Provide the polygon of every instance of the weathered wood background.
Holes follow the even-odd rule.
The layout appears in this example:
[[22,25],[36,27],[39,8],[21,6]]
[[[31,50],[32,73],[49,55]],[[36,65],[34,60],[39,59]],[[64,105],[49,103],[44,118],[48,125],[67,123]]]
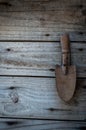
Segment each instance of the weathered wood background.
[[[28,130],[28,129],[33,130],[63,130],[61,129],[70,130],[86,130],[86,0],[0,0],[0,130],[10,129],[15,130],[19,130],[23,129]],[[76,65],[77,69],[77,80],[76,91],[74,97],[70,103],[64,103],[59,97],[56,89],[55,74],[55,68],[56,64],[61,64],[61,58],[60,37],[64,32],[68,32],[70,34],[71,46],[71,63]]]

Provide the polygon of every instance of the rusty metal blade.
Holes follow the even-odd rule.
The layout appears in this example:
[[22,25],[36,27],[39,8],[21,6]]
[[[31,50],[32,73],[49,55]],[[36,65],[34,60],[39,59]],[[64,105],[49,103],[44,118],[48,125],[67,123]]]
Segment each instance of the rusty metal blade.
[[71,65],[72,66],[68,66],[68,74],[66,75],[64,75],[62,70],[61,66],[56,66],[56,84],[59,96],[62,97],[60,98],[66,102],[70,101],[74,94],[76,85],[76,67]]

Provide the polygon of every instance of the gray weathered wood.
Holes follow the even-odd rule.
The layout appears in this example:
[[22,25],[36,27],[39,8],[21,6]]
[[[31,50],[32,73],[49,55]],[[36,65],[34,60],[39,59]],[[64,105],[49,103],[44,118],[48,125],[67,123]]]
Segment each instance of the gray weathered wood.
[[84,122],[83,122],[75,121],[77,122],[71,121],[72,122],[68,121],[49,121],[45,120],[47,121],[41,120],[29,120],[15,119],[0,119],[0,130],[6,130],[4,129],[10,130],[8,129],[13,130],[29,130],[27,129],[32,130],[46,130],[44,129],[49,130],[63,130],[61,129],[66,130],[85,130],[86,128],[86,123]]
[[21,0],[4,1],[0,0],[0,40],[32,40],[55,41],[59,40],[59,36],[64,32],[69,32],[71,37],[71,41],[86,41],[86,14],[85,16],[86,8],[86,1],[84,0],[83,1],[79,0],[69,0],[71,1],[65,0],[62,2],[60,0],[48,1],[44,1],[36,0],[38,1],[25,0],[21,1]]
[[86,98],[86,80],[78,80],[77,84],[77,88],[75,96],[69,104],[67,104],[62,101],[61,100],[58,95],[56,87],[56,83],[55,78],[48,78],[24,77],[0,77],[0,117],[7,117],[34,118],[48,119],[52,119],[73,120],[85,120],[86,118],[86,104],[85,106]]
[[13,12],[20,11],[18,12],[22,11],[20,12],[24,11],[22,12],[29,11],[41,11],[39,10],[46,11],[52,11],[50,10],[54,11],[64,9],[69,11],[70,10],[74,10],[76,11],[80,9],[85,9],[86,5],[86,1],[84,0],[69,0],[71,1],[67,0],[57,0],[59,1],[55,0],[10,0],[12,1],[6,0],[0,0],[0,12],[2,12],[6,11],[4,12],[11,11],[9,12],[13,11],[11,12],[15,11]]
[[[77,88],[74,99],[68,104],[64,103],[59,97],[56,89],[55,74],[55,65],[61,63],[61,55],[60,44],[57,42],[49,42],[52,41],[58,41],[63,32],[67,32],[70,34],[70,38],[72,42],[71,45],[71,50],[72,64],[75,64],[77,67],[77,77],[82,78],[86,77],[86,16],[86,0],[26,0],[0,0],[0,61],[0,75],[4,75],[0,77],[0,116],[3,117],[27,118],[31,118],[52,119],[63,120],[65,121],[58,121],[28,120],[12,119],[3,119],[5,120],[0,119],[0,130],[10,129],[19,130],[23,129],[28,130],[28,129],[33,130],[44,130],[44,129],[48,130],[52,129],[53,130],[60,130],[64,129],[69,130],[82,130],[86,129],[86,125],[84,121],[86,120],[86,79],[78,79]],[[22,77],[23,76],[49,76],[55,78],[29,77]],[[80,120],[76,122],[71,121],[67,122],[65,120]],[[5,40],[7,42],[1,42]],[[33,40],[35,42],[29,42]],[[50,41],[48,42],[42,42],[44,41]],[[78,122],[82,120],[84,122]],[[17,76],[22,76],[20,77],[15,77]],[[13,75],[14,77],[10,76]]]
[[[61,64],[61,50],[60,43],[56,42],[20,42],[0,42],[0,75],[18,75],[35,76],[48,76],[55,77],[55,68],[56,64]],[[78,43],[73,42],[72,44],[71,42],[71,58],[72,64],[77,66],[77,77],[86,77],[86,47],[85,43],[82,42]]]

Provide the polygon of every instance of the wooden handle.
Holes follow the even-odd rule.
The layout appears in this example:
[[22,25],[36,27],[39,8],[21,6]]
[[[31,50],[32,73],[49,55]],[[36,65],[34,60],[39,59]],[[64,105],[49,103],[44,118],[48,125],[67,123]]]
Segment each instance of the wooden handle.
[[67,74],[68,72],[68,67],[70,64],[70,51],[69,47],[70,49],[70,44],[69,35],[68,34],[64,34],[61,38],[61,42],[62,52],[62,69],[64,74]]

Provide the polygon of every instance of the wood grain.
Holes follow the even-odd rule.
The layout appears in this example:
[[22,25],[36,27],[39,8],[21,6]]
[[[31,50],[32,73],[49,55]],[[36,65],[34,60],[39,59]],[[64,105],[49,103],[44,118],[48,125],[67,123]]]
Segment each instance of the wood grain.
[[[46,76],[55,77],[55,67],[58,63],[60,66],[61,62],[61,46],[59,42],[0,42],[0,75],[12,75],[33,76]],[[71,45],[71,63],[77,67],[77,77],[86,77],[86,45],[85,45],[86,43],[81,42],[75,43],[77,42],[72,42]]]
[[[60,130],[64,129],[69,130],[86,130],[86,123],[85,125],[86,118],[86,81],[86,66],[86,7],[86,0],[25,0],[0,0],[0,117],[6,117],[5,119],[0,118],[0,130],[10,129],[15,130],[23,130],[21,129],[29,130],[27,129],[34,130],[44,130],[44,129],[48,130],[52,129],[53,130]],[[71,63],[77,65],[77,77],[82,79],[77,79],[77,87],[76,92],[74,97],[69,104],[64,103],[59,97],[56,89],[55,72],[55,64],[61,64],[61,52],[60,45],[59,41],[60,37],[64,32],[68,32],[70,36],[71,44],[71,56],[72,60]],[[29,120],[17,119],[18,118],[30,118],[45,119],[43,120]],[[11,117],[16,119],[7,119],[7,117]],[[53,121],[49,121],[51,119],[56,119]],[[76,119],[78,121],[72,121]],[[49,120],[44,120],[48,118]],[[59,121],[54,121],[58,119]],[[60,120],[65,120],[61,122]]]
[[61,130],[63,129],[66,130],[64,129],[69,130],[85,130],[86,128],[86,124],[85,122],[81,122],[77,121],[76,122],[72,121],[71,122],[67,121],[49,121],[45,120],[47,121],[41,120],[29,120],[15,119],[0,119],[1,120],[0,123],[0,130],[5,130],[5,129],[9,130],[7,129],[14,130],[24,130],[22,129],[26,130],[30,129],[28,130],[42,130],[46,129],[47,130],[52,130],[50,129],[55,130]]
[[17,0],[8,1],[4,0],[5,1],[0,0],[0,40],[30,40],[53,41],[58,41],[59,39],[59,38],[63,32],[69,32],[71,39],[71,41],[86,41],[86,14],[85,16],[86,8],[86,4],[85,0],[70,0],[70,2],[67,0],[60,1],[60,0],[57,1],[57,0],[52,1],[48,0],[41,1],[39,0],[35,1],[27,0],[20,1],[22,0],[17,1]]
[[71,101],[70,103],[66,103],[61,100],[58,95],[56,87],[56,83],[55,78],[48,78],[24,77],[0,77],[0,117],[4,117],[27,118],[49,119],[68,120],[83,120],[83,122],[86,118],[86,104],[85,106],[86,98],[86,80],[84,79],[79,79],[77,82],[77,87],[76,92],[74,97]]
[[19,1],[15,0],[16,1],[12,0],[10,1],[8,0],[0,0],[0,12],[8,12],[6,11],[11,12],[15,11],[14,12],[18,11],[18,12],[33,11],[41,11],[39,10],[45,11],[49,11],[53,10],[52,11],[64,9],[68,10],[72,9],[70,10],[84,9],[86,6],[86,1],[84,0],[80,1],[82,0],[69,0],[71,1],[67,0],[57,0],[59,1],[55,0],[17,0]]

